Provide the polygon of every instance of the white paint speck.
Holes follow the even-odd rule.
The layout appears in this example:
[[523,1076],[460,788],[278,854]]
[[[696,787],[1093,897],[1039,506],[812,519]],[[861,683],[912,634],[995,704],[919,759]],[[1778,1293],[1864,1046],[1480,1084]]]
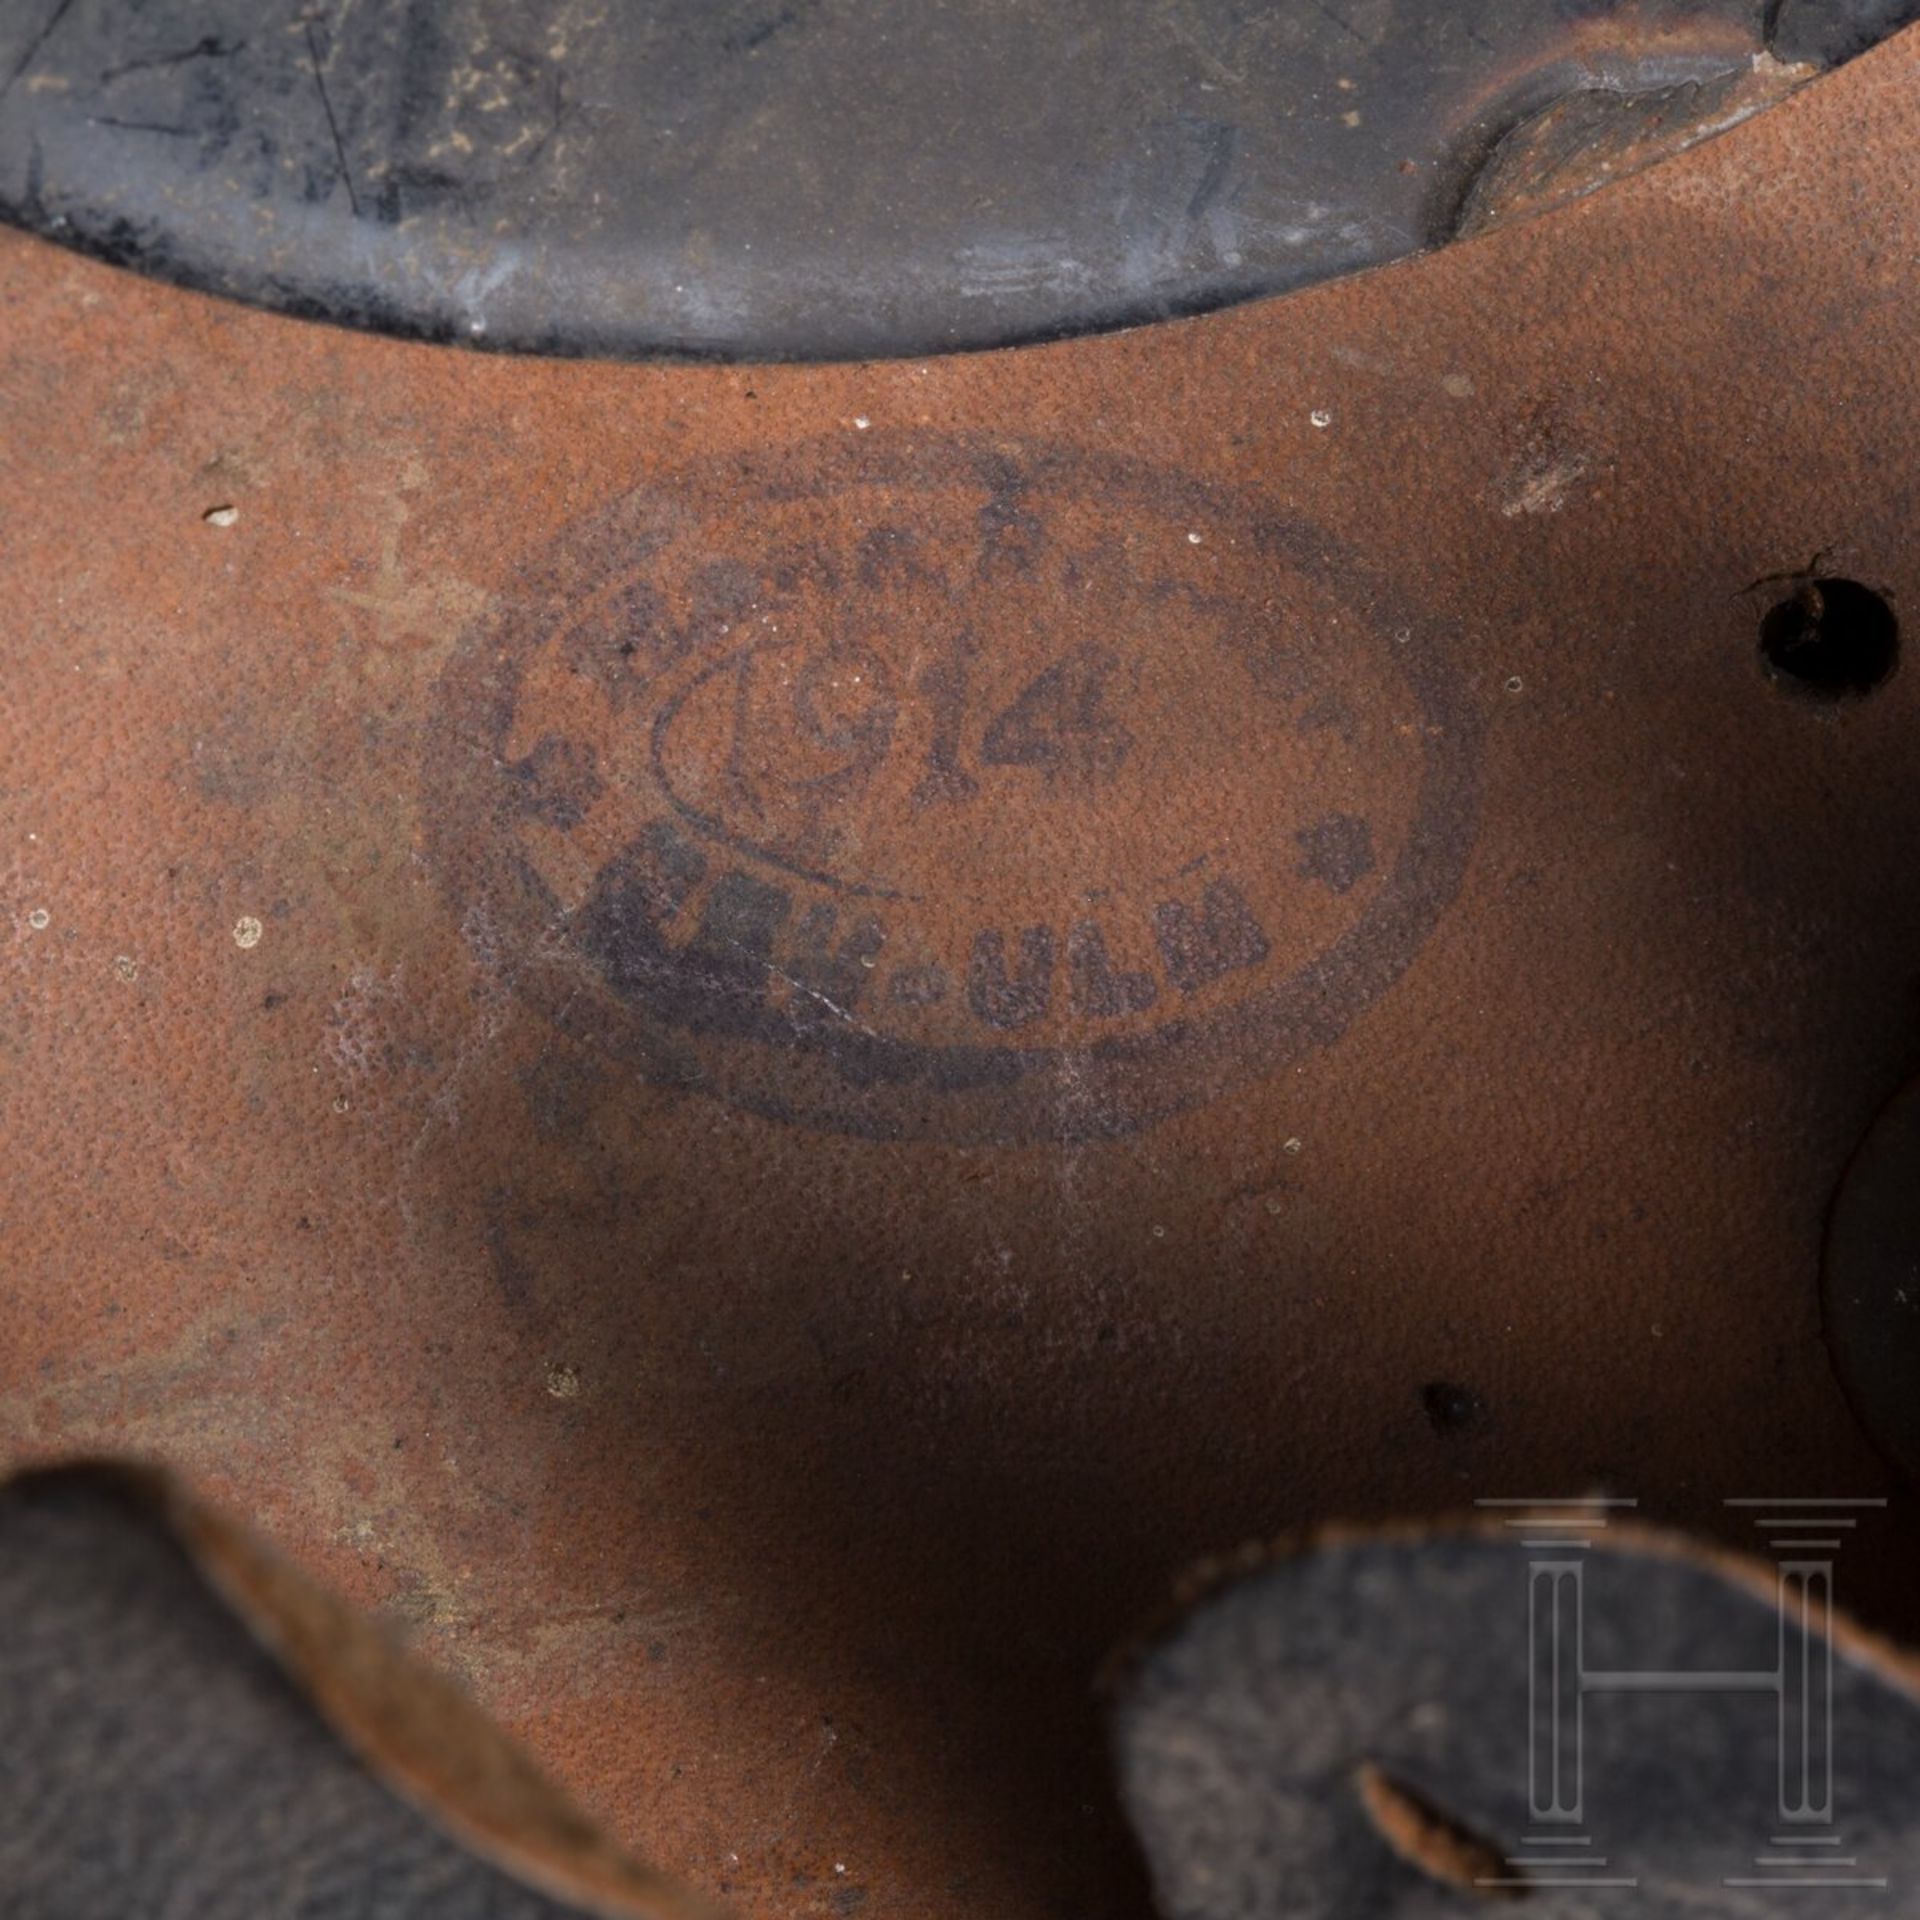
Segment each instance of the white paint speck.
[[1505,690],[1510,694],[1517,694],[1523,691],[1524,682],[1521,676],[1515,675],[1508,678],[1505,683]]
[[1322,409],[1315,409],[1309,413],[1310,423],[1314,428],[1324,430],[1331,426],[1333,417],[1330,411]]
[[28,925],[35,931],[45,931],[50,924],[51,917],[49,911],[43,908],[37,908],[30,911],[27,916]]
[[225,528],[233,526],[239,518],[239,509],[231,504],[222,504],[209,509],[202,514],[204,523],[217,528]]
[[854,416],[853,425],[858,430],[865,431],[871,427],[871,419],[864,415]]
[[1297,1154],[1302,1151],[1303,1143],[1299,1137],[1290,1137],[1283,1144],[1283,1151],[1290,1154]]
[[1203,541],[1203,535],[1197,531],[1188,531],[1187,538],[1189,543],[1196,546],[1201,545]]
[[248,915],[240,918],[233,927],[232,937],[236,946],[243,950],[250,950],[259,944],[264,934],[263,924],[256,916]]

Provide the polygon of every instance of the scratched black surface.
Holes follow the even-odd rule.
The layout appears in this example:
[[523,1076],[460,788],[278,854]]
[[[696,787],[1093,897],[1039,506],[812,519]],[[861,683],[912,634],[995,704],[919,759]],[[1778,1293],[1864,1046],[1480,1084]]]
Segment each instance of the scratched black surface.
[[[572,353],[800,358],[925,352],[1076,332],[1217,306],[1375,264],[1443,239],[1465,183],[1504,130],[1570,87],[1650,84],[1701,72],[1702,59],[1635,56],[1675,24],[1730,21],[1786,59],[1842,60],[1920,12],[1920,0],[1470,0],[657,0],[616,7],[590,0],[0,0],[0,218],[169,279],[308,315],[471,344]],[[1595,41],[1595,19],[1632,18]]]

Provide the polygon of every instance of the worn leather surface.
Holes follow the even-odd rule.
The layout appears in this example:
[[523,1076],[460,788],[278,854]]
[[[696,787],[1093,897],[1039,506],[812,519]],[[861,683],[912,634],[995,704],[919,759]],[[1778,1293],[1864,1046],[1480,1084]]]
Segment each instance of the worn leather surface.
[[447,1838],[350,1755],[202,1579],[156,1517],[105,1486],[61,1479],[0,1490],[0,1907],[14,1920],[76,1920],[181,1914],[259,1920],[557,1920],[586,1911],[539,1896]]
[[[162,1455],[457,1673],[642,1854],[762,1914],[1140,1912],[1147,1892],[1113,1799],[1092,1672],[1193,1556],[1290,1526],[1610,1485],[1659,1518],[1725,1534],[1724,1497],[1898,1493],[1833,1381],[1818,1317],[1820,1221],[1859,1133],[1919,1060],[1914,672],[1830,706],[1789,697],[1758,658],[1767,577],[1821,563],[1914,608],[1920,47],[1905,37],[1620,190],[1408,267],[1195,322],[1028,352],[826,369],[647,369],[482,360],[294,324],[155,287],[18,237],[0,244],[0,1130],[0,1444],[13,1462],[84,1449]],[[1878,1623],[1912,1622],[1912,1508],[1901,1494],[1850,1574],[1850,1600]]]
[[[1151,1858],[1161,1911],[1174,1920],[1436,1920],[1523,1899],[1526,1914],[1765,1917],[1905,1908],[1920,1864],[1912,1785],[1920,1768],[1920,1699],[1910,1658],[1827,1626],[1778,1605],[1779,1560],[1819,1564],[1844,1588],[1845,1554],[1785,1544],[1778,1559],[1721,1564],[1678,1541],[1622,1541],[1563,1519],[1532,1541],[1500,1528],[1418,1537],[1339,1538],[1288,1552],[1216,1589],[1140,1654],[1116,1708],[1116,1752],[1125,1796]],[[1488,1848],[1464,1884],[1451,1884],[1397,1852],[1364,1804],[1359,1779],[1370,1766]],[[1550,1729],[1551,1653],[1535,1571],[1548,1565],[1581,1590],[1565,1607],[1560,1652],[1571,1688],[1583,1680],[1578,1727],[1555,1749]],[[1599,1676],[1658,1677],[1676,1690],[1609,1691]],[[1805,1672],[1817,1683],[1782,1696],[1763,1683]],[[1816,1757],[1800,1774],[1803,1738]]]

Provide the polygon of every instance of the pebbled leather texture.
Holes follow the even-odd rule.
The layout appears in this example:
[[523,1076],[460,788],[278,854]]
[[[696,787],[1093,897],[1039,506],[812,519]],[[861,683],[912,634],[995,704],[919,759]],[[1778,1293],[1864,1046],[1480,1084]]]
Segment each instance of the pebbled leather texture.
[[[1148,1853],[1165,1920],[1449,1920],[1505,1895],[1542,1920],[1628,1915],[1642,1920],[1820,1920],[1838,1911],[1907,1911],[1920,1870],[1920,1700],[1912,1661],[1843,1627],[1829,1635],[1776,1604],[1776,1565],[1707,1554],[1676,1539],[1585,1537],[1564,1517],[1541,1540],[1489,1531],[1328,1538],[1220,1585],[1139,1657],[1115,1713],[1123,1796]],[[1391,1782],[1389,1794],[1477,1843],[1462,1885],[1416,1863],[1369,1802],[1368,1775]],[[1564,1594],[1559,1668],[1580,1701],[1558,1750],[1565,1772],[1552,1792],[1549,1642],[1539,1568],[1549,1562]],[[1793,1769],[1803,1736],[1812,1741],[1811,1794],[1798,1793]],[[1804,1699],[1791,1692],[1795,1673],[1814,1676]],[[1568,1815],[1541,1819],[1534,1798]]]
[[0,1492],[0,1911],[13,1920],[562,1920],[583,1910],[542,1897],[456,1844],[366,1770],[345,1748],[236,1618],[215,1597],[157,1518],[108,1487],[60,1476]]

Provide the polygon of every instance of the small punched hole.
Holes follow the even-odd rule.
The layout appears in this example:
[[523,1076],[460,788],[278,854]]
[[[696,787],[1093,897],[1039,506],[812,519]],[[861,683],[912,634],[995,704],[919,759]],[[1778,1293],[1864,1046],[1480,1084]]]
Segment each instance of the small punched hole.
[[1433,1431],[1444,1436],[1462,1432],[1478,1424],[1484,1412],[1484,1405],[1478,1394],[1468,1387],[1445,1381],[1433,1381],[1420,1390],[1420,1402]]
[[1777,681],[1792,690],[1824,701],[1863,696],[1879,688],[1894,671],[1899,651],[1898,621],[1888,601],[1876,591],[1850,579],[1809,575],[1799,579],[1790,593],[1770,608],[1761,621],[1760,646],[1763,659]]

